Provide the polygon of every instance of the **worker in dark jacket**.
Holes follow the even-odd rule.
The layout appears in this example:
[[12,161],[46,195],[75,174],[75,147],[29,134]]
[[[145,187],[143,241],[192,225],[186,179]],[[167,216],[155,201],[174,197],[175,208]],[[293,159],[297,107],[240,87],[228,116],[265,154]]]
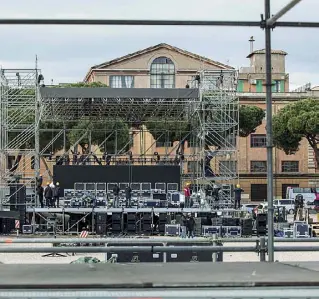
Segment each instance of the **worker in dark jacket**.
[[42,186],[43,182],[43,178],[41,174],[40,176],[36,178],[36,182],[37,186],[38,187]]
[[131,207],[131,198],[132,190],[130,186],[127,186],[125,190],[126,200],[126,207]]
[[244,192],[243,188],[242,190],[239,184],[237,184],[235,189],[234,190],[235,203],[234,208],[236,209],[240,209],[241,203],[240,205],[241,200],[241,196],[242,192]]
[[114,201],[113,206],[115,208],[119,207],[118,206],[119,197],[120,189],[118,185],[119,184],[115,184],[113,188]]
[[53,205],[52,206],[53,191],[51,187],[50,188],[50,183],[47,183],[47,186],[45,187],[44,194],[45,200],[46,198],[46,203],[48,207],[52,207]]
[[44,204],[43,199],[44,193],[43,195],[44,191],[44,188],[40,185],[39,184],[36,188],[36,192],[42,209],[43,207],[44,209]]
[[59,187],[59,183],[58,181],[55,185],[55,188],[53,190],[53,199],[54,197],[53,203],[54,207],[58,207],[59,209],[59,199],[61,195],[60,186]]
[[192,238],[194,237],[195,221],[192,215],[188,215],[186,219],[186,225],[187,237],[192,237]]

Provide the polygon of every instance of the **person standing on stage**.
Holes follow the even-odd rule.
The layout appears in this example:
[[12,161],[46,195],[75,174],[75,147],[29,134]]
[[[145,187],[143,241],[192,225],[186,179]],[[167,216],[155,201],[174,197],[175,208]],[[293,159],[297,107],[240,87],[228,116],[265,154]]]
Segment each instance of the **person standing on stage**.
[[235,203],[234,206],[235,209],[240,209],[241,203],[240,205],[241,201],[241,195],[243,191],[244,193],[244,191],[239,184],[237,184],[235,189],[234,190]]
[[43,208],[44,208],[43,196],[44,194],[43,195],[44,191],[44,187],[43,189],[42,185],[37,185],[36,190],[37,195],[42,209]]
[[191,207],[190,200],[191,193],[190,189],[189,185],[190,187],[190,184],[186,184],[185,188],[184,188],[185,204],[185,208],[189,208]]
[[186,219],[186,233],[188,238],[194,238],[194,231],[195,225],[195,221],[193,217],[193,215],[188,215]]
[[55,185],[55,188],[53,190],[53,199],[54,197],[53,203],[54,207],[58,207],[59,209],[59,199],[61,195],[60,192],[61,194],[59,183],[58,181]]
[[132,190],[130,186],[127,186],[125,190],[126,198],[126,207],[131,207],[131,198]]
[[47,207],[51,207],[52,206],[52,202],[53,192],[51,186],[50,188],[50,183],[47,183],[47,185],[44,190],[44,196],[46,200],[46,203]]
[[119,184],[115,184],[113,188],[114,201],[113,206],[115,208],[119,207],[118,206],[119,197],[120,189],[118,185]]

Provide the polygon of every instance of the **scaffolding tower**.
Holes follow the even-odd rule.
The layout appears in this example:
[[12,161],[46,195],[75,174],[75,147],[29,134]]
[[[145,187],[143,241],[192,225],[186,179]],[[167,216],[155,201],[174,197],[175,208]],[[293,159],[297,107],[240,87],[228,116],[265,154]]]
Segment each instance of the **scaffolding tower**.
[[194,178],[195,183],[199,189],[204,190],[209,186],[213,187],[217,185],[221,190],[221,199],[231,204],[233,196],[233,187],[236,183],[238,176],[237,169],[237,151],[239,116],[239,100],[236,95],[237,77],[237,72],[234,70],[225,70],[221,71],[203,71],[197,76],[198,80],[200,102],[195,103],[194,113],[195,113],[193,126],[197,143],[196,149],[197,165]]
[[[13,183],[21,183],[25,185],[31,185],[35,178],[37,169],[38,171],[37,146],[38,142],[37,137],[39,119],[38,90],[38,70],[34,69],[0,69],[0,186],[7,187]],[[8,192],[8,190],[1,188],[2,192]]]

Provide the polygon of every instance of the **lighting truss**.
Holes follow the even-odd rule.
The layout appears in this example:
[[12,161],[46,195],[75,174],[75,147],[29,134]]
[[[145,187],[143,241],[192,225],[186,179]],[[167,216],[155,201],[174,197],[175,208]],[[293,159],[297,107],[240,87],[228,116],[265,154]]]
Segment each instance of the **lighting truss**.
[[194,102],[198,101],[198,90],[192,89],[173,89],[168,91],[164,91],[151,89],[122,89],[100,88],[99,89],[93,88],[40,88],[43,111],[42,120],[51,121],[72,121],[89,117],[93,122],[95,121],[120,119],[130,122],[151,120],[184,121],[189,117]]

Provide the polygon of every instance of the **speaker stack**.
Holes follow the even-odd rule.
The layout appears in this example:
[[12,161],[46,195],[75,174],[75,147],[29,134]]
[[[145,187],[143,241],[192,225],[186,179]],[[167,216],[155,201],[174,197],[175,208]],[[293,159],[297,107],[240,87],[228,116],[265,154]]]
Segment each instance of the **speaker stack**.
[[257,236],[265,236],[267,233],[267,214],[263,214],[265,213],[261,214],[257,214],[256,221],[256,230]]
[[152,231],[152,213],[143,213],[142,222],[142,231],[146,233],[151,233]]
[[122,232],[122,213],[112,213],[112,233],[118,233]]
[[198,217],[196,217],[195,219],[194,217],[195,225],[194,230],[195,236],[200,236],[202,231],[202,218]]
[[251,236],[253,233],[253,220],[250,218],[244,218],[242,219],[241,220],[241,226],[242,232],[242,236]]
[[14,229],[15,231],[15,219],[9,218],[1,218],[0,221],[0,233],[3,234],[7,235],[11,233]]
[[168,224],[168,215],[165,213],[160,213],[159,216],[159,222],[158,226],[159,232],[160,234],[164,234],[165,232],[165,225]]
[[135,233],[137,229],[136,225],[137,221],[136,217],[136,213],[128,213],[127,216],[127,222],[126,224],[127,232]]
[[102,235],[102,236],[107,234],[107,214],[105,213],[98,213],[96,216],[96,231],[97,235]]
[[25,226],[26,212],[26,186],[22,184],[12,184],[14,185],[10,185],[10,211],[18,211],[19,213],[20,229],[22,232],[22,228],[24,224]]

